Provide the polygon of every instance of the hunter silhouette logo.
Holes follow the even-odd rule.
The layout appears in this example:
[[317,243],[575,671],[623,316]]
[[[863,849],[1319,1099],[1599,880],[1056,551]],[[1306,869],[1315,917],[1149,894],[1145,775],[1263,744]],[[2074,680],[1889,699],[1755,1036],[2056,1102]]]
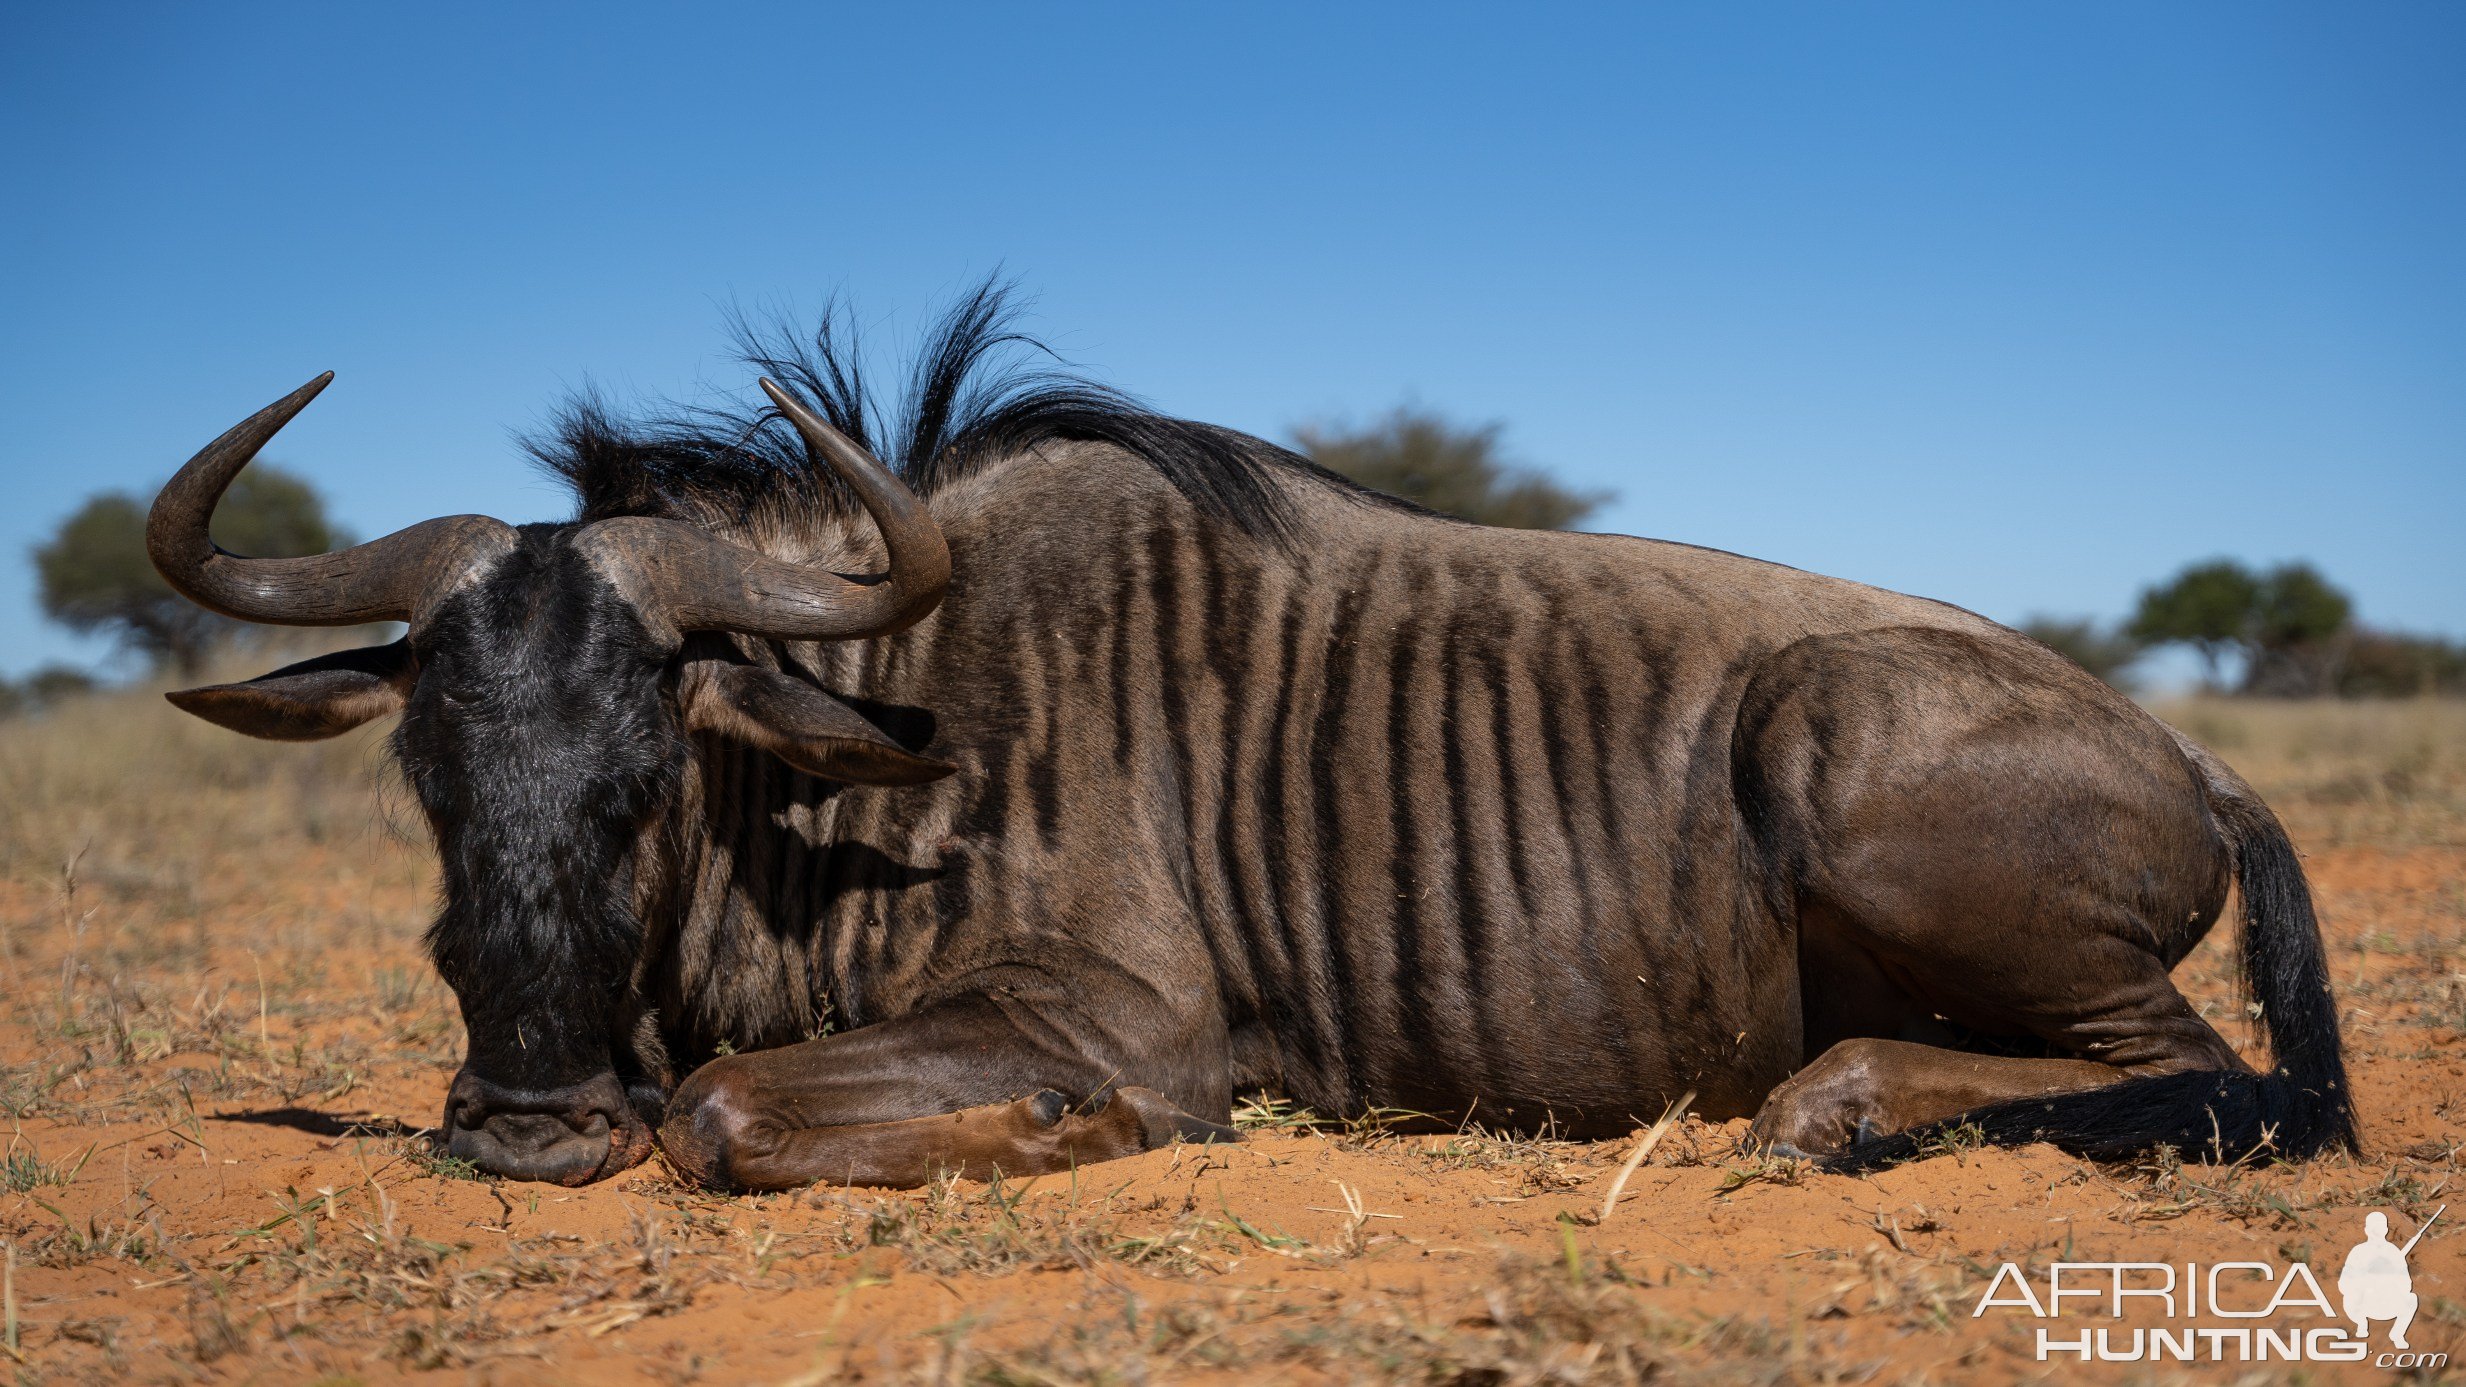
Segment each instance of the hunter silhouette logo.
[[2388,1239],[2388,1216],[2376,1210],[2368,1215],[2365,1223],[2366,1239],[2350,1251],[2337,1280],[2345,1316],[2354,1324],[2357,1338],[2369,1339],[2369,1321],[2392,1320],[2389,1334],[2394,1348],[2407,1349],[2406,1331],[2416,1312],[2419,1298],[2413,1293],[2407,1256],[2445,1209],[2443,1205],[2401,1246],[2393,1246]]
[[[2364,1239],[2347,1252],[2336,1276],[2335,1298],[2306,1262],[2231,1261],[2174,1263],[2145,1261],[2057,1262],[2043,1265],[2043,1291],[2019,1263],[2001,1263],[1970,1315],[1975,1319],[1993,1310],[2026,1312],[2033,1320],[2035,1357],[2041,1362],[2066,1358],[2102,1363],[2217,1362],[2369,1362],[2376,1367],[2402,1370],[2444,1368],[2447,1352],[2411,1350],[2407,1336],[2420,1305],[2408,1257],[2446,1210],[2438,1207],[2402,1245],[2391,1242],[2389,1215],[2373,1210],[2363,1220]],[[2389,1350],[2373,1351],[2373,1324],[2387,1323]]]

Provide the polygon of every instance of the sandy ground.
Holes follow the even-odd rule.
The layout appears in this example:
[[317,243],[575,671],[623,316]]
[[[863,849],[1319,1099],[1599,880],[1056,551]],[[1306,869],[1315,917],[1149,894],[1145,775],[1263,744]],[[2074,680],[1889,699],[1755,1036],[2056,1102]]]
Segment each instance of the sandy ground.
[[[2277,797],[2307,856],[2325,917],[2369,1147],[2366,1157],[2225,1167],[2161,1158],[2108,1168],[2039,1148],[1960,1151],[1865,1179],[1826,1175],[1736,1152],[1739,1124],[1675,1126],[1603,1218],[1603,1196],[1634,1141],[1590,1145],[1316,1127],[1255,1107],[1244,1145],[1169,1150],[1029,1183],[721,1198],[681,1186],[657,1163],[585,1191],[478,1179],[426,1145],[462,1043],[454,1010],[417,949],[430,888],[424,848],[369,807],[366,743],[313,753],[226,749],[129,704],[143,736],[104,755],[105,712],[1,730],[0,1115],[9,1130],[0,1205],[10,1319],[0,1356],[19,1381],[839,1381],[2104,1381],[2445,1380],[2449,1370],[2336,1365],[2040,1362],[2026,1312],[1971,1313],[2001,1262],[2022,1264],[2041,1293],[2049,1262],[2308,1262],[2328,1290],[2369,1209],[2387,1211],[2401,1240],[2448,1200],[2465,1134],[2466,718],[2445,708],[2391,729],[2206,705],[2179,713]],[[2414,1249],[2415,1350],[2466,1353],[2466,1205]],[[2244,1037],[2221,929],[2178,977],[2231,1036]],[[2082,1301],[2059,1329],[2234,1322],[2105,1317]],[[2308,1329],[2331,1323],[2300,1306],[2269,1322]]]

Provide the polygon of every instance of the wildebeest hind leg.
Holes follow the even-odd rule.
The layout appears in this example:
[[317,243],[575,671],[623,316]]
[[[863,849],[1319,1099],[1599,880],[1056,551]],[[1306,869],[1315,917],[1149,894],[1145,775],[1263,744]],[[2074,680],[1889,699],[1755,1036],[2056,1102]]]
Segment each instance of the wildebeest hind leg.
[[2097,1089],[2130,1076],[2243,1069],[2242,1060],[2176,990],[2169,969],[2201,938],[2224,902],[2229,860],[2194,773],[2163,729],[2074,669],[1947,632],[1886,629],[1800,642],[1759,672],[1741,709],[1736,777],[1742,807],[1802,929],[1874,965],[1801,978],[1805,989],[1853,987],[1884,975],[1917,1018],[1939,1016],[1982,1035],[2035,1037],[2047,1057],[2002,1057],[1913,1043],[1891,1034],[1843,1037],[1767,1097],[1752,1136],[1814,1154],[1838,1151],[1866,1135],[1902,1131],[2000,1102]]
[[1749,1143],[1791,1156],[1840,1152],[1859,1140],[1921,1126],[1999,1101],[2095,1088],[2126,1077],[2123,1071],[2092,1061],[1988,1056],[1887,1039],[1861,1038],[1839,1043],[1772,1092],[1751,1127]]

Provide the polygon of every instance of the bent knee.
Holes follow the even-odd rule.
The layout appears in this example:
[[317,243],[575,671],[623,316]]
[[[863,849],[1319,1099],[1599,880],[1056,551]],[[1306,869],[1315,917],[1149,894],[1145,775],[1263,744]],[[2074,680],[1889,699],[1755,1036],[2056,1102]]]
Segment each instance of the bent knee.
[[670,1100],[659,1135],[659,1147],[681,1174],[705,1186],[726,1187],[736,1183],[733,1172],[776,1146],[781,1129],[761,1108],[752,1079],[724,1057],[693,1072]]

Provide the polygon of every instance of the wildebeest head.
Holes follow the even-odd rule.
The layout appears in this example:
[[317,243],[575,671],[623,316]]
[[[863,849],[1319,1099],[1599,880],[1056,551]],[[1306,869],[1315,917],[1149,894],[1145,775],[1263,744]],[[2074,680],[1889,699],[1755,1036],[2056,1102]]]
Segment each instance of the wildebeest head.
[[949,580],[948,549],[921,501],[873,457],[766,380],[778,408],[870,512],[884,539],[887,573],[870,582],[781,561],[672,518],[625,516],[575,524],[514,527],[481,515],[437,518],[335,554],[259,560],[222,552],[207,534],[223,490],[267,440],[326,386],[330,372],[248,419],[197,454],[157,497],[147,529],[152,560],[175,589],[209,609],[243,620],[314,627],[406,621],[403,640],[306,661],[253,680],[170,694],[179,708],[248,735],[291,741],[331,736],[392,711],[403,715],[393,746],[439,844],[445,897],[428,944],[466,1019],[469,1052],[449,1094],[443,1129],[451,1152],[495,1173],[581,1184],[645,1158],[659,1093],[629,1065],[619,1028],[644,935],[630,885],[649,830],[680,789],[696,730],[748,741],[819,777],[866,784],[919,784],[951,770],[902,748],[850,708],[800,680],[719,656],[693,632],[730,632],[783,641],[853,639],[896,632],[932,611]]

